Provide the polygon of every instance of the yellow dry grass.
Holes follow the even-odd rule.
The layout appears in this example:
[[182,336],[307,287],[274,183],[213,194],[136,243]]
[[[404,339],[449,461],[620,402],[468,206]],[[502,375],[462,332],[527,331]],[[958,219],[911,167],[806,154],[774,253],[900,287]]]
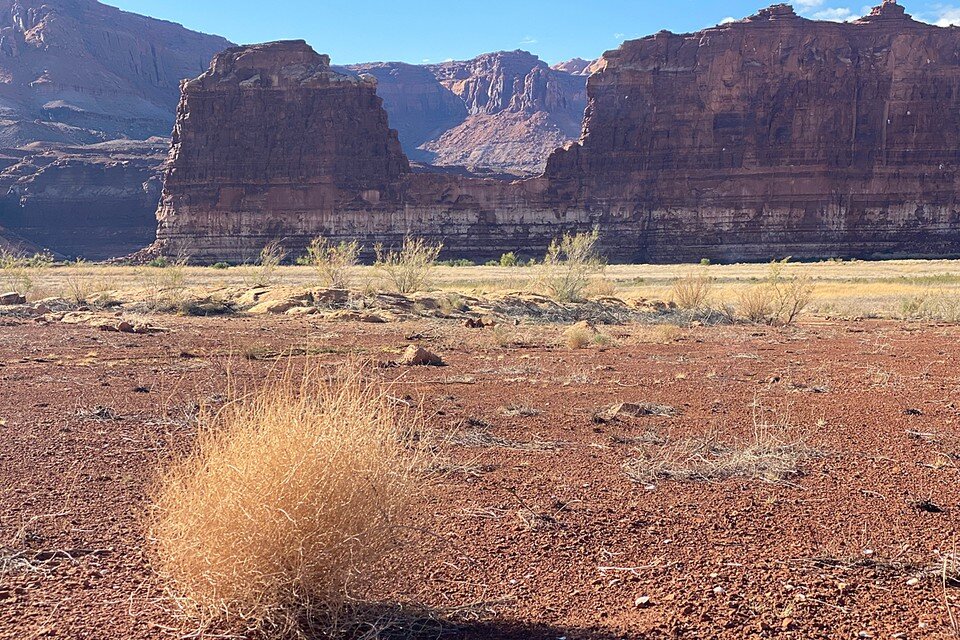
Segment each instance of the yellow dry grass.
[[[900,318],[909,315],[911,306],[921,306],[921,315],[935,320],[939,309],[960,308],[960,261],[940,260],[899,260],[874,262],[859,261],[804,263],[790,263],[782,266],[783,277],[807,276],[815,290],[808,312],[822,315]],[[32,274],[33,288],[29,297],[34,300],[55,296],[74,298],[75,291],[98,292],[109,290],[154,290],[166,280],[176,280],[176,286],[191,290],[211,291],[218,288],[247,286],[258,267],[232,267],[228,269],[185,267],[174,278],[153,267],[128,267],[82,264],[42,269]],[[484,295],[536,289],[537,270],[532,268],[491,266],[457,267],[437,266],[431,274],[432,287],[438,290],[475,295]],[[611,265],[604,272],[604,294],[615,287],[616,295],[625,299],[640,297],[670,300],[677,282],[690,273],[691,265]],[[712,304],[735,306],[743,293],[767,277],[770,267],[767,263],[696,266],[697,272],[710,279]],[[282,266],[275,270],[274,281],[282,286],[310,288],[320,286],[315,270],[305,266]],[[377,289],[379,276],[370,266],[350,268],[350,280],[357,289]],[[931,301],[924,305],[910,304],[918,299]]]
[[292,629],[298,620],[335,617],[370,578],[370,573],[398,538],[397,524],[417,496],[416,455],[405,447],[410,425],[379,386],[365,380],[363,368],[348,366],[332,374],[310,364],[303,373],[288,373],[251,394],[239,396],[216,413],[204,413],[194,451],[165,470],[157,486],[149,527],[152,561],[186,616],[204,626],[215,624],[270,629],[281,634]]

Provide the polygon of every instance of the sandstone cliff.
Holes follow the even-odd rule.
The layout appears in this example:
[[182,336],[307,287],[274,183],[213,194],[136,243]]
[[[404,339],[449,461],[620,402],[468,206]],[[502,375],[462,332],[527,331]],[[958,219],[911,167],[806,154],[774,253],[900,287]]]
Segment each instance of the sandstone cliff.
[[[791,255],[798,258],[960,255],[960,205],[958,201],[960,144],[960,31],[914,22],[894,2],[886,2],[865,19],[848,25],[800,19],[787,5],[776,5],[748,19],[692,34],[658,33],[605,54],[588,83],[589,102],[580,141],[552,154],[543,177],[516,182],[409,173],[371,84],[355,79],[275,85],[261,79],[282,77],[287,66],[325,71],[329,62],[296,42],[235,50],[201,79],[186,85],[161,209],[158,250],[185,252],[202,261],[250,259],[271,238],[283,238],[295,254],[315,235],[397,243],[406,232],[444,240],[449,254],[482,259],[513,249],[536,255],[562,230],[599,227],[609,257],[628,261],[764,260]],[[453,68],[443,82],[464,99],[473,115],[490,115],[506,105],[557,103],[546,82],[541,91],[518,91],[518,84],[488,86]],[[231,59],[251,59],[243,74],[229,72]],[[352,148],[352,163],[342,157],[343,148]]]
[[811,21],[798,17],[788,5],[776,5],[748,19],[692,34],[659,33],[608,52],[589,82],[590,99],[581,143],[552,156],[546,174],[552,185],[576,202],[617,202],[614,207],[633,216],[642,230],[638,255],[668,261],[682,245],[684,256],[766,259],[776,255],[823,257],[833,255],[950,255],[958,253],[960,138],[960,29],[937,27],[912,20],[897,3],[886,1],[869,16],[851,24]]
[[378,81],[378,92],[390,117],[391,125],[397,128],[406,153],[412,160],[442,166],[458,166],[472,170],[525,175],[541,173],[550,153],[564,143],[579,138],[586,97],[586,83],[583,77],[551,68],[529,52],[515,51],[485,54],[472,60],[423,66],[394,63],[375,63],[348,67],[354,72],[373,75]]

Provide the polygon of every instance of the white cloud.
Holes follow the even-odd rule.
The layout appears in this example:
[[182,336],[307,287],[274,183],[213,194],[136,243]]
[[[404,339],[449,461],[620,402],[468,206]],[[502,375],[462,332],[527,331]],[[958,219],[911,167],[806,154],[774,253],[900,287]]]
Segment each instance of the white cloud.
[[853,12],[848,8],[837,8],[829,7],[814,12],[809,16],[817,20],[823,20],[839,22],[843,22],[856,19],[862,16]]
[[953,25],[960,26],[960,7],[955,7],[939,6],[932,22],[938,26],[945,27]]
[[626,34],[622,33],[614,33],[613,36],[614,39],[620,41],[624,40],[626,36]]
[[720,20],[719,24],[726,24],[734,22],[736,22],[736,18],[729,16]]
[[539,40],[531,36],[527,36],[519,43],[522,45],[530,45],[537,44]]
[[822,6],[826,0],[794,0],[793,4],[802,11],[808,10]]

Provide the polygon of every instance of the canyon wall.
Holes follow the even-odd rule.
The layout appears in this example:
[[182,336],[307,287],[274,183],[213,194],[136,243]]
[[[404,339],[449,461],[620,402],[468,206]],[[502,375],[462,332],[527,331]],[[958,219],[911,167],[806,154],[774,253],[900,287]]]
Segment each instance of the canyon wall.
[[548,156],[558,147],[579,137],[586,100],[586,82],[579,61],[570,61],[576,75],[561,68],[553,69],[534,55],[521,50],[485,54],[471,60],[420,66],[401,63],[377,63],[349,66],[350,71],[374,76],[378,81],[378,94],[382,97],[392,125],[398,130],[405,152],[414,161],[442,167],[463,167],[477,173],[499,173],[529,176],[542,174]]
[[155,213],[160,191],[160,170],[166,156],[180,92],[180,80],[203,73],[213,55],[231,44],[224,39],[190,31],[176,24],[135,15],[92,0],[0,0],[0,227],[9,247],[41,248],[62,256],[95,259],[115,257],[136,250],[156,237]]
[[788,5],[776,5],[750,18],[694,34],[678,35],[665,32],[626,44],[604,56],[603,68],[589,79],[590,100],[581,143],[556,153],[548,164],[547,179],[575,201],[634,207],[644,229],[640,254],[651,260],[670,260],[680,247],[685,257],[705,256],[726,259],[766,259],[780,254],[799,257],[955,255],[960,252],[960,204],[958,198],[960,159],[960,28],[941,28],[912,20],[898,4],[888,1],[854,24],[815,22],[798,17]]
[[143,138],[169,135],[179,95],[179,81],[203,73],[213,55],[232,44],[223,38],[192,32],[176,24],[132,14],[91,0],[0,0],[0,122],[0,147],[16,147],[38,141],[81,145],[118,138]]
[[[960,123],[960,30],[917,23],[889,0],[866,17],[849,25],[800,19],[787,5],[776,5],[748,19],[689,34],[658,33],[605,54],[588,81],[589,100],[580,140],[553,153],[543,176],[514,182],[409,172],[371,82],[349,77],[281,86],[263,81],[310,68],[327,75],[328,61],[301,43],[282,43],[238,50],[218,59],[204,77],[185,86],[162,204],[156,250],[187,253],[202,261],[251,259],[270,238],[283,238],[295,255],[316,234],[397,244],[406,232],[444,240],[449,255],[482,259],[512,250],[538,254],[561,230],[599,228],[607,256],[623,261],[764,260],[787,256],[799,258],[960,255],[960,204],[957,200]],[[522,94],[460,82],[454,69],[447,82],[455,94],[485,96],[472,104],[482,114],[494,97],[504,104]],[[341,145],[355,145],[356,126],[367,137],[351,164],[338,161]],[[244,74],[258,74],[254,83],[231,71],[231,59],[254,59]],[[351,112],[349,126],[314,126],[341,117],[332,112]],[[331,170],[307,175],[317,165]],[[550,91],[534,94],[550,102]]]

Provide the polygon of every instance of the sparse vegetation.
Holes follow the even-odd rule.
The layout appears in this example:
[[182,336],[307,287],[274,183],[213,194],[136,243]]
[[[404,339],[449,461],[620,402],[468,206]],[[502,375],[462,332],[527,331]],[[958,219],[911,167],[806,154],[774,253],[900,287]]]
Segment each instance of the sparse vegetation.
[[593,342],[597,332],[590,327],[585,323],[577,323],[567,328],[564,332],[564,340],[566,345],[569,349],[576,350],[586,348]]
[[149,265],[140,271],[140,281],[145,293],[145,301],[150,311],[181,311],[186,302],[187,284],[187,266],[190,258],[181,255],[174,259],[163,258],[153,266]]
[[810,278],[805,275],[785,277],[783,270],[788,260],[771,262],[766,278],[759,284],[739,293],[737,307],[741,316],[750,322],[780,326],[792,325],[799,316],[809,305],[812,300],[813,288]]
[[357,264],[361,247],[356,241],[348,242],[342,241],[334,245],[325,238],[317,237],[312,241],[307,250],[306,263],[316,271],[322,285],[338,289],[348,289],[352,283],[351,279],[352,271]]
[[274,285],[278,280],[278,270],[288,254],[279,240],[273,240],[263,247],[259,255],[257,262],[252,271],[248,273],[244,283],[251,287],[262,287]]
[[714,286],[714,280],[704,271],[691,272],[675,281],[672,290],[672,299],[680,309],[689,310],[701,310],[707,308],[711,302]]
[[955,323],[960,321],[960,296],[955,293],[950,293],[941,288],[931,288],[917,294],[903,298],[900,302],[899,314],[902,319],[909,320],[926,320]]
[[775,483],[783,482],[799,473],[801,462],[814,456],[815,452],[796,431],[784,415],[778,415],[772,423],[764,417],[764,409],[755,401],[753,405],[753,431],[750,438],[744,441],[728,443],[720,441],[715,434],[709,433],[699,436],[672,441],[668,439],[642,447],[638,451],[639,455],[626,462],[623,468],[629,477],[638,483],[651,484],[659,480],[706,481],[739,478]]
[[366,380],[362,368],[347,367],[328,377],[320,367],[308,367],[302,377],[291,373],[251,394],[240,394],[218,411],[200,411],[200,429],[193,452],[166,469],[157,487],[150,523],[151,555],[155,567],[167,581],[184,614],[203,623],[240,623],[245,627],[289,631],[297,620],[335,615],[354,597],[377,563],[397,541],[397,524],[416,494],[416,453],[404,447],[415,426],[402,417],[383,389]]
[[499,262],[499,266],[504,267],[515,267],[519,265],[519,260],[515,252],[509,252],[501,255]]
[[406,236],[400,251],[388,250],[378,244],[375,248],[376,259],[375,269],[394,291],[403,294],[413,293],[426,288],[438,257],[442,249],[442,244],[430,244],[425,239]]
[[0,293],[15,292],[25,297],[33,291],[37,284],[37,279],[41,273],[53,264],[53,258],[48,254],[37,253],[32,256],[23,256],[2,250],[0,252]]
[[589,233],[566,234],[552,242],[542,264],[538,268],[538,283],[549,295],[562,302],[572,302],[581,300],[585,290],[594,276],[604,271],[605,263],[597,251],[597,245],[599,238],[599,231],[595,230]]

